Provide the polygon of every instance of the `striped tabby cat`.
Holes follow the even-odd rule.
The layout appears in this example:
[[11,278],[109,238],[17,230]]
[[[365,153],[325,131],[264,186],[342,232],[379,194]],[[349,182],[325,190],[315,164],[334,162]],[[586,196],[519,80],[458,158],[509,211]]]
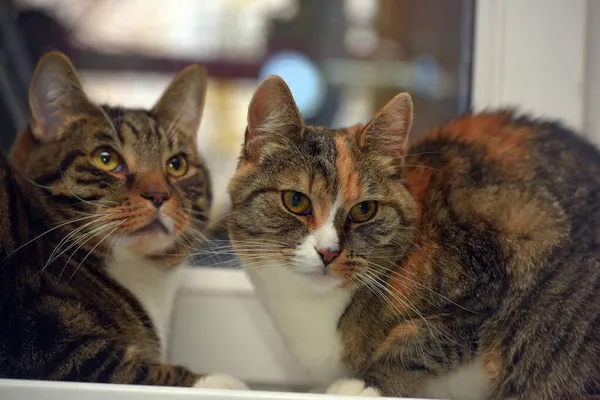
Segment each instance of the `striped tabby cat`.
[[208,172],[196,149],[196,136],[202,114],[207,78],[201,66],[190,66],[176,77],[150,111],[94,105],[88,98],[69,59],[54,51],[44,56],[39,63],[31,84],[29,98],[31,115],[28,127],[19,134],[10,156],[10,163],[0,160],[0,378],[55,380],[220,388],[244,388],[243,383],[225,375],[201,375],[164,361],[168,339],[168,326],[183,252],[205,227],[211,203],[211,189]]
[[249,107],[246,137],[238,169],[229,186],[233,207],[229,228],[233,247],[242,259],[262,301],[297,359],[333,394],[415,396],[420,398],[558,400],[600,395],[600,154],[596,148],[559,124],[517,116],[510,112],[493,112],[464,116],[432,130],[420,141],[406,144],[412,120],[412,101],[406,93],[393,98],[369,123],[340,130],[305,126],[284,81],[270,76],[259,86]]

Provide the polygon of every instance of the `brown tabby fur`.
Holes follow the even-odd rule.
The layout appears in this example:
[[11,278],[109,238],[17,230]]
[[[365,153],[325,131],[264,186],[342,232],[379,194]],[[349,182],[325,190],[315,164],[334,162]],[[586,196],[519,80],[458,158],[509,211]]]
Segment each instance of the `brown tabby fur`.
[[[558,123],[528,118],[507,110],[467,115],[435,128],[420,141],[405,145],[413,113],[409,95],[399,94],[368,125],[336,130],[305,126],[283,80],[271,76],[259,87],[250,106],[246,139],[237,172],[230,185],[233,208],[229,232],[239,256],[254,269],[261,261],[294,268],[293,253],[304,239],[327,221],[334,199],[342,202],[332,220],[340,242],[339,255],[322,273],[330,276],[351,292],[351,298],[337,323],[342,362],[350,374],[387,396],[416,396],[429,382],[474,362],[479,362],[490,384],[485,399],[573,399],[600,394],[600,154],[596,148]],[[282,205],[281,191],[296,190],[309,196],[313,209],[309,216],[294,215]],[[350,223],[347,212],[356,202],[376,199],[380,206],[374,219],[362,224]],[[258,250],[251,254],[243,242],[254,243]]]
[[[111,248],[124,237],[131,237],[130,250],[148,259],[148,268],[173,268],[197,231],[203,230],[211,203],[209,175],[196,149],[196,134],[200,121],[206,85],[206,74],[200,66],[191,66],[177,76],[151,111],[94,105],[84,94],[73,66],[61,53],[48,53],[39,63],[30,90],[31,119],[28,127],[20,133],[12,150],[10,164],[0,159],[0,378],[82,381],[179,386],[191,386],[202,377],[182,367],[162,362],[161,344],[149,316],[136,297],[106,272],[105,265],[111,256]],[[162,236],[154,230],[145,233],[138,230],[154,220],[157,210],[143,195],[154,190],[170,194],[161,209],[173,219],[173,234]],[[104,172],[90,163],[90,154],[100,146],[110,146],[123,156],[127,169],[117,172]],[[189,173],[178,179],[167,178],[164,165],[167,158],[184,153],[189,163]],[[165,244],[169,245],[161,251],[147,250]]]

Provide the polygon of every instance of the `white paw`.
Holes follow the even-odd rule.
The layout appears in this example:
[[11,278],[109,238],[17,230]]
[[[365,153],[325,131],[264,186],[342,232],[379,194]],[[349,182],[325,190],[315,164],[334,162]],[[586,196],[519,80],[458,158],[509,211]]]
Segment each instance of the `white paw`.
[[211,374],[199,379],[194,385],[195,388],[224,389],[233,390],[248,390],[248,387],[241,381],[229,375],[223,374]]
[[342,379],[335,382],[327,389],[326,393],[329,394],[351,396],[377,397],[381,397],[379,391],[375,388],[371,387],[367,387],[365,381],[358,379]]

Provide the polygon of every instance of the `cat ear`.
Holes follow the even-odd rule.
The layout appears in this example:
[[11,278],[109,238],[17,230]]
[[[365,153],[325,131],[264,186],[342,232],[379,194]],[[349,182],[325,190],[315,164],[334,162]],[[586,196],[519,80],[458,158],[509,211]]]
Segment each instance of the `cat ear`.
[[360,148],[378,152],[394,158],[403,157],[406,153],[407,143],[412,122],[413,114],[413,104],[409,93],[400,93],[387,103],[367,125],[363,131],[358,134],[357,138]]
[[33,136],[38,140],[45,143],[60,140],[64,127],[72,120],[82,114],[87,113],[102,115],[101,110],[89,100],[83,89],[77,73],[69,59],[62,53],[54,51],[44,55],[39,62],[34,73],[29,90],[29,101],[31,116],[30,125]]
[[291,91],[283,79],[278,76],[272,75],[264,79],[257,88],[253,96],[248,109],[247,124],[245,136],[245,146],[246,152],[250,152],[259,145],[262,138],[271,134],[286,134],[296,132],[303,124],[303,120],[294,100]]
[[183,70],[173,79],[152,110],[161,124],[168,133],[175,127],[184,134],[192,137],[195,142],[200,124],[204,108],[208,77],[204,68],[199,65],[191,65]]

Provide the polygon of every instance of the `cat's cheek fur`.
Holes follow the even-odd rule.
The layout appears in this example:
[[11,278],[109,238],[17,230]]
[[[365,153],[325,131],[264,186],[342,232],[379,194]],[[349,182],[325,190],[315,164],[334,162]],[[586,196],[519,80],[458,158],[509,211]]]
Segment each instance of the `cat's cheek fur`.
[[220,389],[233,390],[249,390],[249,388],[241,381],[229,375],[223,374],[211,374],[201,378],[194,384],[194,388]]

